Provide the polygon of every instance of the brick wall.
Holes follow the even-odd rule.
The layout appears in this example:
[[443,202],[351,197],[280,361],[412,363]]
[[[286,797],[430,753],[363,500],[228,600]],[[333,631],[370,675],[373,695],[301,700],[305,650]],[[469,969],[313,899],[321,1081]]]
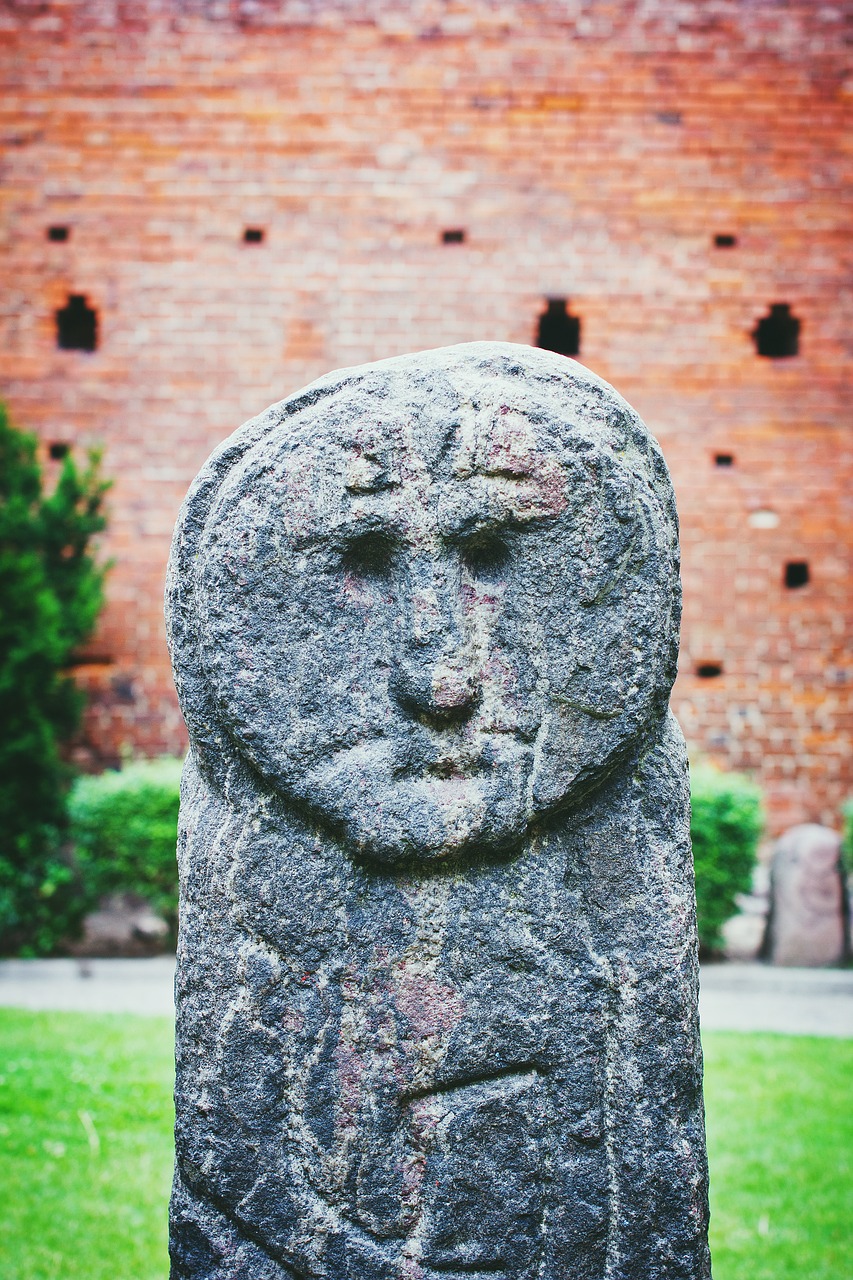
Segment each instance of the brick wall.
[[[677,486],[683,527],[685,618],[676,707],[691,743],[727,766],[752,770],[767,791],[774,830],[804,819],[838,822],[838,803],[852,791],[849,602],[853,464],[850,427],[851,313],[849,6],[763,0],[458,0],[336,0],[8,0],[0,5],[2,69],[2,387],[16,421],[49,442],[103,445],[111,492],[109,606],[79,674],[91,695],[80,759],[93,761],[182,749],[184,738],[165,655],[161,614],[162,579],[171,528],[186,486],[212,447],[244,419],[329,368],[444,343],[484,338],[532,342],[547,297],[565,297],[581,324],[580,358],[630,399],[662,442]],[[772,304],[785,303],[801,323],[798,356],[759,357],[751,333]],[[58,350],[55,312],[78,294],[98,313],[96,351]],[[809,583],[785,587],[786,563],[808,563]],[[442,243],[444,230],[465,230],[463,243]],[[244,243],[244,228],[263,229],[262,243]],[[49,226],[68,227],[66,241],[48,240]]]

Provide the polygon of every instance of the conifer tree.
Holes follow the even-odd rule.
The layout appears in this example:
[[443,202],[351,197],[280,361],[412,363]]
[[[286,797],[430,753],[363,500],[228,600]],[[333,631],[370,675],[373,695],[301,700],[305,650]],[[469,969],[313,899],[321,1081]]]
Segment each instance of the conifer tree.
[[72,772],[63,760],[62,747],[79,723],[83,697],[67,673],[74,651],[91,634],[101,606],[105,568],[95,561],[91,538],[104,528],[103,499],[108,486],[100,476],[98,455],[92,452],[81,470],[67,454],[54,490],[46,492],[35,437],[13,428],[0,405],[0,953],[45,954],[79,923],[84,905],[75,891],[73,870],[64,843],[66,823],[66,798]]

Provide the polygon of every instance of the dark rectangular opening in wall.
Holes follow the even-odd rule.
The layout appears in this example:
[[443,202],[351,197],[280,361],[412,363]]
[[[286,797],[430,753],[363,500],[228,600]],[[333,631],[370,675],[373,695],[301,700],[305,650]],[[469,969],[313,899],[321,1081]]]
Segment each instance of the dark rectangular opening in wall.
[[64,442],[51,442],[48,448],[49,456],[52,460],[60,461],[67,457],[69,453],[69,445]]
[[716,678],[723,674],[723,667],[721,663],[715,662],[699,662],[696,667],[696,675],[701,678],[706,679]]
[[564,298],[548,298],[545,312],[539,316],[536,345],[541,349],[548,350],[569,357],[579,355],[581,322],[579,317],[573,316],[568,312],[568,300]]
[[714,461],[716,467],[723,468],[731,468],[734,464],[734,455],[727,453],[720,453],[715,454]]
[[111,665],[115,663],[115,658],[111,655],[100,653],[93,651],[78,652],[71,655],[65,669],[76,667],[88,666]]
[[47,232],[47,237],[49,241],[60,243],[68,241],[70,234],[69,227],[62,225],[53,225],[48,227]]
[[769,358],[785,358],[798,355],[801,321],[791,313],[790,305],[786,303],[771,304],[768,315],[759,320],[752,333],[758,355]]
[[784,582],[786,587],[792,589],[800,588],[808,584],[810,577],[809,566],[807,562],[801,561],[786,563],[785,567]]
[[735,247],[737,243],[737,239],[735,235],[728,233],[719,233],[714,236],[714,243],[717,248],[730,248]]
[[128,704],[133,704],[136,700],[133,679],[125,675],[116,675],[111,681],[112,691],[119,703]]
[[248,244],[261,244],[264,240],[264,230],[260,228],[247,227],[244,231],[243,236],[244,242]]
[[97,346],[98,333],[97,312],[88,306],[86,297],[82,295],[69,295],[67,306],[56,311],[57,335],[57,344],[60,349],[94,351]]
[[464,229],[456,228],[458,229],[449,229],[442,231],[441,238],[443,244],[460,244],[465,242],[466,234]]

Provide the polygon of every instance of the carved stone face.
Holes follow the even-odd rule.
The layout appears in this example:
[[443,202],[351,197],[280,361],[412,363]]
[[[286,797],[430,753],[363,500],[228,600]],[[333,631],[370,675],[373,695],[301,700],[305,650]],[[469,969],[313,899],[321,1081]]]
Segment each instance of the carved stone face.
[[[561,356],[503,344],[468,344],[329,375],[245,425],[206,464],[189,493],[174,539],[166,610],[178,688],[193,745],[184,776],[180,841],[181,929],[178,952],[177,1167],[172,1213],[172,1255],[182,1276],[255,1274],[372,1280],[518,1280],[604,1276],[614,1258],[624,1275],[708,1275],[699,1065],[691,957],[692,896],[684,743],[666,709],[678,633],[677,539],[671,489],[658,451],[631,409],[605,384]],[[578,801],[573,821],[556,821],[555,811]]]
[[671,681],[673,556],[664,519],[626,432],[610,431],[626,456],[619,458],[606,432],[561,389],[495,372],[467,382],[463,371],[417,376],[417,356],[414,371],[374,367],[275,426],[228,473],[209,512],[195,565],[201,662],[222,724],[239,751],[279,793],[342,837],[349,850],[385,864],[442,859],[473,849],[494,853],[517,845],[534,817],[560,804],[602,775],[665,699]]

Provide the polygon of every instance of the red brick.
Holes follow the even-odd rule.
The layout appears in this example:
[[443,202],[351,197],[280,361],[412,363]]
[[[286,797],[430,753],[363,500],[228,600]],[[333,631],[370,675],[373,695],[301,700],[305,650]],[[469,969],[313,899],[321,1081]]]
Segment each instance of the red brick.
[[[853,790],[850,626],[852,294],[840,288],[850,260],[850,118],[851,89],[843,30],[849,8],[792,0],[783,7],[707,0],[575,0],[349,2],[309,0],[60,0],[0,9],[3,265],[10,286],[0,307],[2,390],[17,422],[49,440],[102,444],[114,485],[105,553],[114,558],[107,609],[90,653],[111,661],[80,668],[91,699],[79,755],[93,762],[181,749],[185,741],[163,646],[160,596],[170,528],[188,483],[210,449],[244,419],[328,369],[416,348],[486,337],[531,343],[546,296],[565,295],[582,321],[581,359],[623,391],[661,440],[675,480],[682,518],[685,604],[683,653],[675,703],[692,744],[729,767],[751,770],[766,789],[774,829],[805,819],[837,823],[839,802]],[[785,361],[758,358],[750,333],[771,303],[785,301],[802,321],[801,354]],[[55,349],[54,313],[74,291],[97,307],[102,342],[94,355]],[[808,560],[812,582],[800,590],[782,586],[786,560]],[[724,675],[708,681],[693,674],[698,661],[721,661]],[[751,512],[776,511],[776,528],[751,527]],[[69,225],[68,243],[47,242],[48,224]],[[464,245],[441,245],[442,229],[466,229]],[[264,227],[264,244],[243,244],[244,226]],[[736,234],[735,248],[714,248],[715,233]],[[714,453],[733,453],[734,467],[715,468]]]

